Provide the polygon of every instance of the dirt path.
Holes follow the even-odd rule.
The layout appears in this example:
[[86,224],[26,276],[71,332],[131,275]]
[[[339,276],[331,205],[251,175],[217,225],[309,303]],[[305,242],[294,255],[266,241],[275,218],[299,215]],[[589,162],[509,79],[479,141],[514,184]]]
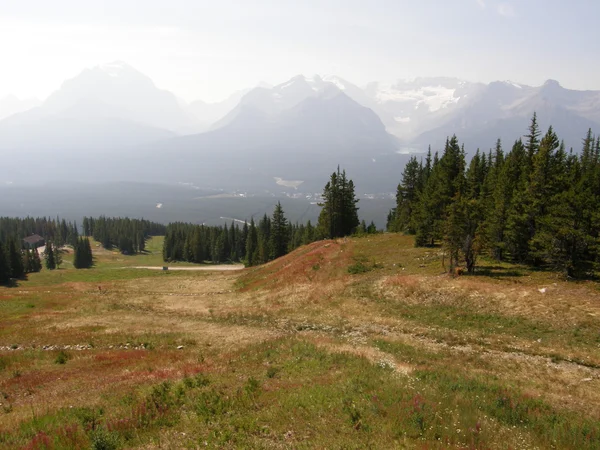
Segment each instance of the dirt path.
[[[234,265],[228,264],[223,264],[219,265],[195,266],[186,267],[168,266],[168,270],[189,271],[234,271],[244,269],[244,265],[238,264]],[[123,267],[121,268],[136,269],[163,270],[163,266],[131,266],[127,267]]]

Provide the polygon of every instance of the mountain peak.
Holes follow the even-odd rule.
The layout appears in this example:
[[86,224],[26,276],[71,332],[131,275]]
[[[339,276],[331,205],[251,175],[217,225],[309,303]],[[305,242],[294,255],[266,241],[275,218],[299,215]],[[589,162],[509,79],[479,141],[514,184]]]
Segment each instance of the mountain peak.
[[552,79],[548,79],[543,85],[544,87],[559,88],[561,87],[560,83],[556,80]]
[[290,80],[275,87],[275,89],[281,90],[282,89],[286,89],[293,86],[302,88],[309,87],[314,91],[319,91],[323,86],[323,79],[318,75],[314,75],[311,77],[304,76],[302,73],[291,78]]
[[108,75],[112,77],[116,77],[120,76],[124,73],[129,72],[129,73],[134,72],[139,72],[131,66],[124,62],[119,60],[113,62],[101,64],[97,68]]

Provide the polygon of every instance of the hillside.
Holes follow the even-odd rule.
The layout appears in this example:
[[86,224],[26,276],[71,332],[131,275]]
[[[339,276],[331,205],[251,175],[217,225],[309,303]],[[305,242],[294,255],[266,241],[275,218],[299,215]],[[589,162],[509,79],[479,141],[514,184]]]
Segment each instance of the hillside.
[[264,266],[229,273],[144,271],[130,267],[160,264],[161,237],[148,243],[149,254],[129,257],[95,248],[96,268],[78,271],[71,269],[68,255],[62,270],[33,274],[17,288],[0,288],[0,448],[228,448],[367,448],[570,448],[587,449],[600,448],[600,359],[599,355],[600,297],[596,282],[567,283],[553,273],[483,261],[476,276],[447,278],[438,249],[414,249],[412,237],[386,234],[310,244]]

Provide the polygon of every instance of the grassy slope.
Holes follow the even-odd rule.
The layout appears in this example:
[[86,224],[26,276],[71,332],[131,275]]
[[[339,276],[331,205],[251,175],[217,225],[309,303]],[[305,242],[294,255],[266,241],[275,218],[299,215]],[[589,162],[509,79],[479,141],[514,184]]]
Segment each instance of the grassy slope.
[[414,249],[410,237],[387,235],[314,243],[272,263],[238,273],[175,272],[167,273],[120,268],[124,266],[161,265],[159,239],[149,244],[150,255],[126,257],[97,249],[97,268],[85,272],[69,269],[35,274],[18,287],[0,291],[0,448],[85,448],[130,447],[153,448],[239,447],[260,448],[365,448],[600,448],[600,292],[596,283],[565,283],[551,273],[482,261],[481,275],[451,279],[444,275],[439,249]]

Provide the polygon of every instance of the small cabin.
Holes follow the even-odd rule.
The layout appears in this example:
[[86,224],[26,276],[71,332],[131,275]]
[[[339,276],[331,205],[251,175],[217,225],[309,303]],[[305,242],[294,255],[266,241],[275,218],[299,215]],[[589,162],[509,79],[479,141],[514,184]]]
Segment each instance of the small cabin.
[[41,247],[45,245],[45,241],[44,238],[36,234],[27,237],[23,239],[23,243],[25,248],[36,248]]

